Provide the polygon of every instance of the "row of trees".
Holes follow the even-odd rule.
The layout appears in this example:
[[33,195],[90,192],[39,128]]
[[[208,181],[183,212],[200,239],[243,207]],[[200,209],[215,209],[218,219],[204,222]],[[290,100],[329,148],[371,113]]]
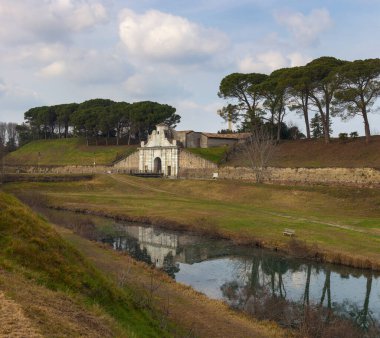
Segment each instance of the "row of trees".
[[221,117],[234,123],[240,123],[240,130],[249,130],[256,125],[265,123],[277,126],[277,140],[280,140],[281,126],[288,111],[294,111],[304,117],[307,138],[311,138],[310,123],[310,113],[316,114],[323,130],[323,136],[327,144],[330,140],[331,128],[331,116],[338,116],[345,120],[360,115],[363,119],[366,139],[369,143],[371,136],[368,114],[374,111],[375,102],[380,95],[380,59],[357,60],[352,62],[340,60],[333,57],[320,57],[301,67],[285,68],[276,70],[269,75],[255,73],[247,74],[235,73],[228,75],[221,80],[218,96],[231,101],[218,112]]
[[156,124],[163,122],[174,128],[180,121],[180,116],[176,114],[176,109],[169,105],[150,101],[136,102],[131,104],[126,102],[117,102],[107,99],[92,99],[79,104],[75,103],[37,107],[29,109],[24,115],[25,123],[17,127],[22,144],[34,139],[63,138],[75,136],[84,136],[88,143],[90,138],[94,138],[97,143],[98,137],[104,137],[108,145],[109,138],[115,138],[118,145],[121,138],[127,138],[128,145],[132,140],[141,140],[146,138],[147,134],[151,132]]

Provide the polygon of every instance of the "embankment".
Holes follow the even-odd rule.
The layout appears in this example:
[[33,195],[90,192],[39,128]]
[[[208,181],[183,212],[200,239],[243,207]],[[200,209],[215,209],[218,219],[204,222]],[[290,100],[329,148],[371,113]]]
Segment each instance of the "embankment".
[[213,238],[217,238],[230,240],[235,244],[240,245],[251,246],[278,251],[299,258],[308,259],[319,262],[337,264],[358,268],[380,271],[380,261],[372,261],[367,258],[358,256],[354,253],[350,254],[337,250],[329,250],[323,249],[315,245],[311,245],[299,240],[295,236],[286,244],[273,243],[273,242],[260,239],[244,231],[237,232],[233,232],[203,223],[192,224],[176,222],[171,220],[161,218],[145,216],[131,216],[124,214],[119,214],[101,210],[82,209],[77,207],[57,206],[51,206],[49,207],[58,210],[64,210],[110,218],[120,221],[141,223],[158,227],[169,230],[184,231],[188,231]]
[[[269,167],[265,169],[263,177],[265,183],[296,185],[340,185],[364,187],[380,187],[380,170],[372,168],[285,168]],[[179,178],[192,179],[212,179],[216,172],[219,179],[239,180],[256,181],[254,169],[246,167],[237,167],[223,166],[218,168],[214,163],[202,163],[207,161],[199,158],[195,155],[191,154],[191,161],[187,158],[183,160],[184,166],[180,168]],[[10,174],[25,174],[64,175],[83,175],[94,174],[129,173],[131,169],[120,164],[117,166],[39,166],[9,166],[4,169],[5,173]],[[190,166],[194,163],[194,167]]]

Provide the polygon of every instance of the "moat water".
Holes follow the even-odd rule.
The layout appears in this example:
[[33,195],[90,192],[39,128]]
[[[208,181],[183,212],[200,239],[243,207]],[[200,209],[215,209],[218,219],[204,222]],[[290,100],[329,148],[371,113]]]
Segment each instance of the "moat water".
[[126,251],[133,257],[161,269],[178,282],[188,285],[212,298],[223,300],[235,308],[244,309],[256,309],[262,305],[268,306],[268,299],[282,300],[271,311],[285,311],[280,316],[283,321],[294,321],[294,318],[286,318],[290,305],[292,310],[309,305],[317,305],[353,322],[364,329],[380,323],[380,273],[337,265],[319,263],[288,257],[266,250],[234,245],[228,241],[211,239],[184,232],[169,231],[140,224],[117,222],[111,219],[63,211],[43,210],[42,213],[52,222],[72,229],[81,236],[104,243],[107,243],[116,250]]

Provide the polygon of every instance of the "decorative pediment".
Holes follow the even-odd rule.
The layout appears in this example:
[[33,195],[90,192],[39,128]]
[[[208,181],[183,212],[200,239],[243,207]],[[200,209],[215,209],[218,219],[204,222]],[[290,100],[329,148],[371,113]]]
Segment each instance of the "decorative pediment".
[[176,140],[172,139],[170,136],[170,131],[168,126],[164,124],[160,124],[156,126],[156,130],[153,130],[151,134],[150,134],[146,143],[143,140],[141,143],[141,147],[143,148],[164,147],[171,147],[176,146],[178,145]]

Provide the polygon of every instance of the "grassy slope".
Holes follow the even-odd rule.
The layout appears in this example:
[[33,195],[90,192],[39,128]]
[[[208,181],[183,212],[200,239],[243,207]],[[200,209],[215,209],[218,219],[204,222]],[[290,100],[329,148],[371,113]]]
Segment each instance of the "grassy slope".
[[[5,163],[9,164],[26,165],[37,165],[39,161],[39,165],[93,165],[94,157],[96,164],[111,164],[118,156],[122,155],[126,156],[136,150],[136,146],[87,146],[84,139],[74,138],[68,139],[40,140],[31,142],[6,156]],[[40,153],[40,158],[37,157]]]
[[372,262],[372,267],[380,268],[380,191],[367,189],[314,187],[259,186],[252,183],[236,181],[224,181],[164,180],[158,179],[146,180],[120,175],[100,176],[91,182],[61,183],[42,183],[10,184],[7,189],[24,192],[29,189],[36,189],[48,195],[52,204],[69,208],[79,208],[116,215],[130,216],[137,219],[146,217],[154,221],[163,222],[167,220],[212,233],[218,233],[241,240],[251,242],[258,240],[268,246],[287,247],[292,240],[282,235],[283,228],[292,228],[296,230],[297,239],[312,246],[317,245],[316,251],[325,252],[336,261],[359,266],[367,261]]
[[[281,141],[272,160],[271,159],[270,165],[277,167],[370,167],[380,168],[380,136],[374,136],[371,144],[366,144],[364,138],[360,138],[343,142],[334,138],[331,143],[326,145],[322,139],[285,141]],[[248,162],[242,153],[232,157],[227,164],[237,166],[249,166]]]
[[136,307],[131,297],[132,290],[118,288],[115,283],[98,271],[75,249],[64,241],[50,225],[10,195],[0,192],[0,290],[4,291],[7,296],[19,302],[34,323],[43,334],[49,336],[55,335],[74,336],[81,335],[80,330],[84,331],[84,336],[131,336],[157,336],[161,337],[166,335],[147,311]]
[[222,162],[224,159],[228,148],[224,146],[223,147],[203,148],[187,148],[186,151],[188,151],[192,153],[201,157],[205,158],[205,159],[218,164]]
[[[337,140],[332,140],[331,144],[325,145],[322,139],[288,141],[282,141],[278,147],[275,155],[270,164],[277,167],[373,167],[380,168],[380,136],[374,136],[372,141],[368,146],[362,137],[344,142]],[[86,146],[84,139],[71,138],[73,139],[42,140],[31,142],[14,152],[6,156],[5,160],[6,164],[27,165],[37,165],[39,152],[40,154],[39,165],[93,165],[94,157],[97,164],[110,164],[120,155],[126,156],[136,150],[136,146]],[[185,149],[212,162],[220,163],[225,159],[226,147],[216,147],[214,148],[191,148]],[[249,166],[248,161],[242,153],[230,156],[226,165],[239,166]]]

